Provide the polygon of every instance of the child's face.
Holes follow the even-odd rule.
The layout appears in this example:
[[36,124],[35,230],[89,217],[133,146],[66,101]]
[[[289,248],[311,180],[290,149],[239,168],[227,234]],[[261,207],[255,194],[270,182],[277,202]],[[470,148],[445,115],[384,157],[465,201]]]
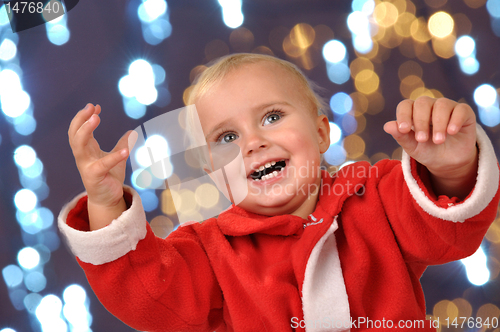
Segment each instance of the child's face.
[[[325,152],[329,145],[329,125],[326,116],[318,116],[312,102],[307,99],[300,84],[295,77],[274,63],[261,62],[254,64],[244,65],[231,72],[221,81],[207,91],[196,103],[201,124],[207,141],[222,144],[233,142],[239,146],[243,156],[247,178],[248,196],[238,205],[248,211],[264,215],[292,214],[308,201],[308,197],[321,182],[318,172],[320,163],[320,154]],[[274,163],[275,176],[268,174],[259,180],[254,179],[265,172],[254,173],[258,168]],[[277,166],[285,166],[281,171]]]

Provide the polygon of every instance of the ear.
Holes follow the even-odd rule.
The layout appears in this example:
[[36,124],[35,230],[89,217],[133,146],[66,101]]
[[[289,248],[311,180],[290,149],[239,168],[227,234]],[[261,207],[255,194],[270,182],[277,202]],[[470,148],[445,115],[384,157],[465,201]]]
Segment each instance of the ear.
[[330,129],[328,117],[324,115],[321,115],[317,117],[317,128],[318,140],[320,151],[321,154],[325,153],[328,149],[330,145]]

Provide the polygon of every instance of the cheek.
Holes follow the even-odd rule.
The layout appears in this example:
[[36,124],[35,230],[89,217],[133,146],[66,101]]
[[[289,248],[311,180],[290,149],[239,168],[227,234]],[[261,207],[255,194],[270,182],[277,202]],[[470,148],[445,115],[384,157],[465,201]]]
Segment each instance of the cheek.
[[307,132],[306,133],[295,130],[290,130],[280,136],[280,138],[283,142],[289,149],[292,152],[307,152],[307,155],[314,156],[315,154],[319,154],[319,148],[318,143],[316,137],[313,133]]

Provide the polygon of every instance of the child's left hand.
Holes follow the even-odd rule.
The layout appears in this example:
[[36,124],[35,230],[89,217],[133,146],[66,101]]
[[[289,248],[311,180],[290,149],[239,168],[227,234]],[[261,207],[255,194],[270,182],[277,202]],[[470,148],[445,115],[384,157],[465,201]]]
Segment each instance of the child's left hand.
[[392,136],[410,156],[421,164],[425,165],[430,172],[435,193],[462,198],[466,197],[474,185],[477,172],[476,125],[476,117],[470,106],[444,98],[436,99],[424,96],[414,100],[404,100],[397,106],[397,120],[387,122],[384,126],[384,130]]

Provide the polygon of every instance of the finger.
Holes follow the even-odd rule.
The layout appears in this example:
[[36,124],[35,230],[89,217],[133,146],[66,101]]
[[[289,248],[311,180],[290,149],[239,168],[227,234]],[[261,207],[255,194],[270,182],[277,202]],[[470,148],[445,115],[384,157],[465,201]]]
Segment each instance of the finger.
[[71,140],[82,124],[86,122],[94,112],[94,106],[90,103],[88,104],[87,104],[85,108],[81,110],[75,115],[70,124],[68,131],[68,135],[70,139]]
[[445,142],[447,129],[450,119],[452,113],[457,103],[451,100],[444,98],[438,98],[434,103],[432,110],[432,139],[435,144],[441,144]]
[[475,114],[470,106],[466,104],[461,103],[456,105],[451,116],[447,129],[448,134],[453,135],[457,134],[462,128],[470,125],[475,124],[476,120]]
[[416,148],[418,144],[415,138],[415,134],[412,130],[407,133],[403,133],[399,130],[398,125],[396,121],[389,121],[384,126],[384,131],[392,135],[393,137],[398,143],[408,154],[412,154]]
[[136,143],[138,138],[138,133],[135,131],[133,131],[129,134],[128,139],[128,147],[129,151],[133,151],[132,150]]
[[412,110],[414,101],[408,99],[402,101],[398,104],[396,112],[397,124],[397,129],[402,133],[407,133],[411,130],[412,122]]
[[104,177],[107,173],[121,162],[127,159],[128,155],[128,149],[122,149],[111,153],[110,153],[96,161],[92,166],[95,176],[100,177]]
[[94,131],[100,123],[100,117],[94,113],[89,119],[89,120],[82,124],[82,125],[75,134],[72,141],[72,147],[74,151],[78,153],[83,150],[93,136]]
[[416,99],[413,105],[413,111],[412,116],[414,129],[415,133],[415,137],[418,142],[426,142],[429,137],[429,132],[432,108],[435,101],[435,99],[425,96],[423,96]]

